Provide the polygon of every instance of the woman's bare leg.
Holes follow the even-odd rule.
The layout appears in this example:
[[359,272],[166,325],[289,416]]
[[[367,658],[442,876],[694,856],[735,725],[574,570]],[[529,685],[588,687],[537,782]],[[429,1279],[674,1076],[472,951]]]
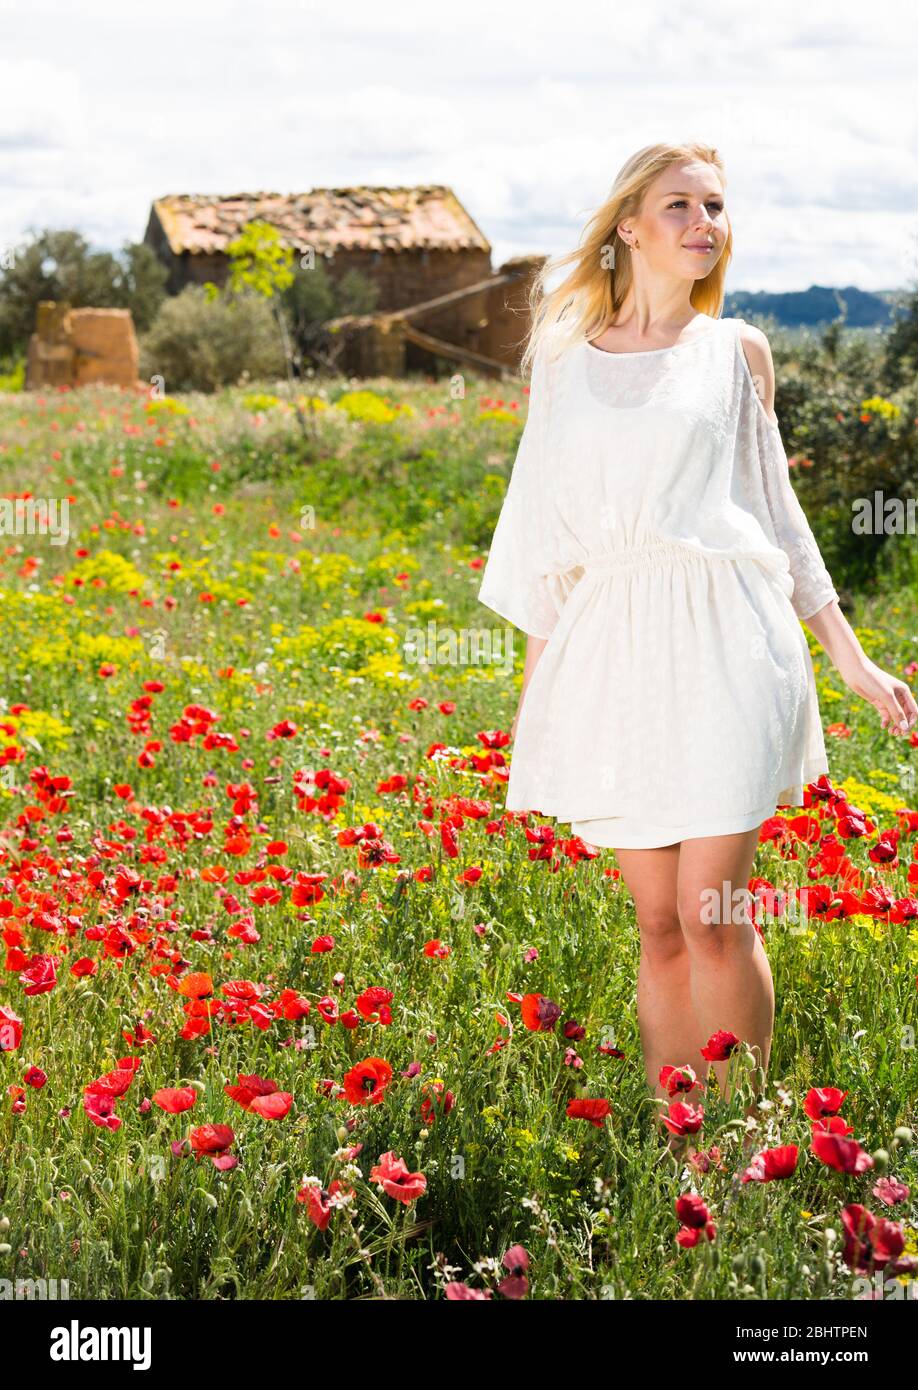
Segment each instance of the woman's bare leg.
[[[774,1021],[774,989],[769,964],[760,938],[751,921],[749,897],[744,898],[760,834],[758,828],[742,833],[682,841],[678,852],[677,899],[679,916],[688,951],[690,995],[703,1042],[717,1030],[728,1030],[758,1049],[762,1067],[767,1069]],[[727,1063],[713,1064],[721,1091],[726,1095]]]
[[[678,911],[678,891],[679,844],[653,849],[616,849],[615,854],[625,884],[634,900],[640,935],[640,959],[637,983],[637,1011],[647,1082],[655,1096],[669,1098],[658,1079],[662,1065],[691,1066],[700,1080],[706,1081],[709,1065],[698,1050],[707,1038],[693,1012],[690,984],[690,958]],[[690,1104],[702,1102],[705,1094],[699,1087],[685,1098]]]

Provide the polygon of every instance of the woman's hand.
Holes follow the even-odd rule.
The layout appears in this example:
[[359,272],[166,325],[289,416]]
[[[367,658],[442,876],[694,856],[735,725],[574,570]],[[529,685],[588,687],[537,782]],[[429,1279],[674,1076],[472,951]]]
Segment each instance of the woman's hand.
[[881,726],[895,736],[904,733],[918,721],[918,705],[910,689],[902,680],[883,670],[868,658],[864,657],[847,670],[839,667],[839,674],[853,692],[874,706],[881,715]]

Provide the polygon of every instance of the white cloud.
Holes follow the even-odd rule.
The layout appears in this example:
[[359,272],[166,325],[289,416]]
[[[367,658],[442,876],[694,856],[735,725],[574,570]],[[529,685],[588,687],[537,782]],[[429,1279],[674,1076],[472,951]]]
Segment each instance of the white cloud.
[[170,192],[297,191],[320,185],[448,183],[493,243],[495,264],[522,251],[558,253],[575,246],[587,217],[609,192],[616,171],[633,150],[657,140],[700,138],[718,146],[727,162],[727,201],[737,240],[729,288],[796,289],[817,282],[885,289],[915,278],[916,123],[911,66],[918,13],[889,0],[870,5],[776,0],[758,8],[715,0],[697,18],[656,0],[629,11],[591,0],[544,8],[517,0],[431,6],[428,0],[355,1],[335,13],[324,3],[277,0],[196,7],[183,0],[164,0],[151,10],[107,1],[31,0],[27,8],[2,0],[4,43],[0,71],[0,243],[9,244],[30,226],[78,226],[93,244],[113,247],[142,236],[152,198]]

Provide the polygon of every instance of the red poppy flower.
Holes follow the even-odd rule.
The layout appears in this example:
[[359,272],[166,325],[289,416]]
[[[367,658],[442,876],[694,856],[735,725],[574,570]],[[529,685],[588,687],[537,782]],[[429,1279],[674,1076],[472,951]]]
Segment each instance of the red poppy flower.
[[711,1218],[711,1213],[702,1198],[696,1194],[682,1194],[675,1202],[675,1211],[680,1224],[680,1229],[676,1237],[677,1242],[684,1248],[695,1247],[703,1233],[709,1241],[714,1241],[716,1234],[716,1227]]
[[169,1114],[178,1114],[190,1109],[197,1101],[197,1091],[192,1086],[180,1088],[165,1088],[157,1090],[151,1098],[153,1103]]
[[291,902],[297,906],[307,906],[320,901],[324,898],[325,892],[321,885],[327,879],[328,875],[323,873],[311,874],[302,872],[297,875],[297,880],[291,892]]
[[798,1146],[792,1144],[777,1147],[773,1149],[763,1151],[761,1155],[764,1163],[766,1180],[781,1179],[788,1177],[796,1170],[799,1156]]
[[867,1267],[870,1252],[869,1235],[876,1221],[872,1213],[860,1203],[850,1203],[842,1210],[841,1215],[844,1232],[843,1258],[851,1270],[859,1270]]
[[872,1273],[874,1269],[886,1269],[888,1274],[913,1273],[917,1262],[911,1257],[901,1258],[905,1243],[903,1228],[898,1224],[875,1216],[861,1204],[851,1203],[842,1210],[841,1216],[845,1234],[843,1257],[851,1270]]
[[213,994],[213,981],[209,974],[203,972],[189,974],[183,977],[178,986],[178,992],[184,996],[193,999],[203,998]]
[[23,1022],[9,1007],[0,1005],[0,1051],[13,1051],[20,1046],[23,1034]]
[[827,1116],[821,1120],[812,1122],[811,1132],[832,1134],[843,1137],[848,1137],[854,1133],[853,1127],[842,1116]]
[[896,1261],[904,1249],[904,1234],[901,1226],[884,1218],[878,1218],[869,1233],[874,1265],[881,1268],[891,1261]]
[[142,1023],[138,1023],[136,1027],[131,1031],[123,1030],[122,1035],[129,1046],[136,1047],[141,1047],[153,1044],[158,1040]]
[[258,1000],[264,994],[265,990],[263,986],[252,981],[246,980],[237,980],[224,983],[221,987],[221,991],[227,999],[241,1003],[253,1002]]
[[566,1107],[566,1113],[569,1118],[581,1118],[586,1119],[596,1127],[603,1128],[603,1119],[611,1113],[611,1107],[607,1099],[601,1098],[583,1098],[572,1098]]
[[325,996],[316,1002],[316,1008],[322,1018],[329,1024],[333,1024],[338,1020],[339,1012],[338,1001],[331,996]]
[[302,995],[292,988],[285,988],[272,1006],[277,1014],[287,1020],[295,1020],[308,1016],[311,1007],[309,1001]]
[[227,1153],[235,1138],[232,1128],[222,1124],[206,1124],[193,1130],[188,1138],[197,1161],[204,1156],[209,1156],[216,1167],[229,1168],[236,1166],[237,1160]]
[[379,1163],[371,1168],[370,1179],[380,1185],[388,1195],[407,1204],[419,1198],[426,1189],[426,1177],[421,1173],[410,1173],[403,1159],[396,1156],[392,1150],[380,1156]]
[[848,1093],[834,1087],[814,1088],[809,1091],[804,1102],[804,1110],[810,1119],[817,1120],[837,1113]]
[[896,1179],[882,1176],[872,1188],[872,1194],[880,1201],[889,1206],[904,1202],[908,1200],[910,1193],[909,1187]]
[[110,1095],[92,1093],[87,1090],[83,1097],[83,1106],[88,1117],[95,1126],[108,1128],[113,1131],[119,1129],[123,1121],[115,1115],[115,1098]]
[[355,1001],[355,1005],[364,1019],[387,1025],[391,1023],[392,1017],[390,1006],[393,998],[393,991],[381,986],[371,986],[364,990]]
[[49,955],[39,955],[32,958],[27,966],[19,976],[19,980],[25,987],[24,991],[27,996],[33,996],[51,991],[57,983],[57,959]]
[[798,1148],[795,1144],[767,1150],[763,1150],[756,1154],[742,1176],[742,1182],[755,1181],[766,1182],[791,1176],[796,1169],[798,1158]]
[[668,1094],[672,1097],[678,1094],[688,1094],[697,1086],[704,1090],[704,1083],[699,1080],[691,1066],[685,1065],[677,1068],[670,1065],[666,1065],[661,1068],[659,1075],[659,1083],[667,1089]]
[[518,1300],[529,1292],[529,1282],[527,1276],[529,1265],[528,1251],[521,1245],[517,1244],[509,1248],[502,1258],[502,1263],[509,1273],[498,1285],[498,1291],[505,1297]]
[[210,1032],[210,1026],[209,1022],[206,1018],[198,1017],[191,1017],[183,1026],[178,1035],[185,1040],[191,1040],[198,1037],[206,1035]]
[[711,1218],[710,1212],[702,1197],[697,1194],[690,1193],[680,1195],[675,1201],[675,1207],[676,1215],[681,1225],[697,1228],[702,1228]]
[[684,1226],[679,1229],[676,1236],[677,1243],[684,1248],[692,1248],[698,1245],[703,1235],[711,1242],[715,1241],[716,1233],[716,1224],[709,1221],[703,1228],[697,1228]]
[[98,1078],[84,1088],[84,1094],[108,1097],[117,1099],[124,1095],[133,1081],[136,1069],[132,1067],[119,1068]]
[[812,1136],[811,1150],[823,1163],[839,1172],[846,1173],[861,1173],[874,1166],[872,1157],[855,1141],[815,1130]]
[[662,1121],[671,1132],[676,1135],[685,1135],[697,1133],[702,1128],[704,1117],[704,1108],[700,1105],[694,1106],[679,1102],[672,1102],[669,1107],[669,1114],[661,1116]]
[[727,1061],[741,1041],[734,1033],[724,1030],[717,1030],[709,1039],[706,1045],[701,1050],[701,1055],[711,1061]]
[[343,1085],[346,1098],[351,1104],[360,1105],[381,1103],[392,1077],[392,1067],[384,1058],[368,1057],[353,1067],[343,1078]]
[[561,1015],[561,1008],[555,1003],[541,994],[532,993],[523,996],[520,1008],[522,1021],[527,1029],[531,1031],[552,1031]]
[[224,1085],[224,1091],[244,1109],[255,1113],[266,1119],[282,1119],[289,1111],[293,1101],[292,1094],[280,1090],[276,1082],[262,1078],[257,1075],[247,1075],[240,1073],[238,1077],[239,1085]]
[[318,1229],[324,1231],[328,1225],[334,1210],[344,1204],[345,1200],[354,1195],[353,1189],[345,1186],[340,1180],[334,1179],[327,1190],[317,1182],[310,1182],[303,1185],[296,1194],[296,1201],[306,1205],[308,1217]]

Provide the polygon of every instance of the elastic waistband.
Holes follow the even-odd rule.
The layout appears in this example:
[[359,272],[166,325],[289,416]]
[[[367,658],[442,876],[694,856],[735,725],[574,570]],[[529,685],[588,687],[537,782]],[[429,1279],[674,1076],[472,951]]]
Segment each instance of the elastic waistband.
[[704,560],[723,558],[679,541],[656,541],[639,545],[620,547],[603,554],[589,557],[581,563],[586,571],[605,570],[634,565],[660,558],[693,557]]

